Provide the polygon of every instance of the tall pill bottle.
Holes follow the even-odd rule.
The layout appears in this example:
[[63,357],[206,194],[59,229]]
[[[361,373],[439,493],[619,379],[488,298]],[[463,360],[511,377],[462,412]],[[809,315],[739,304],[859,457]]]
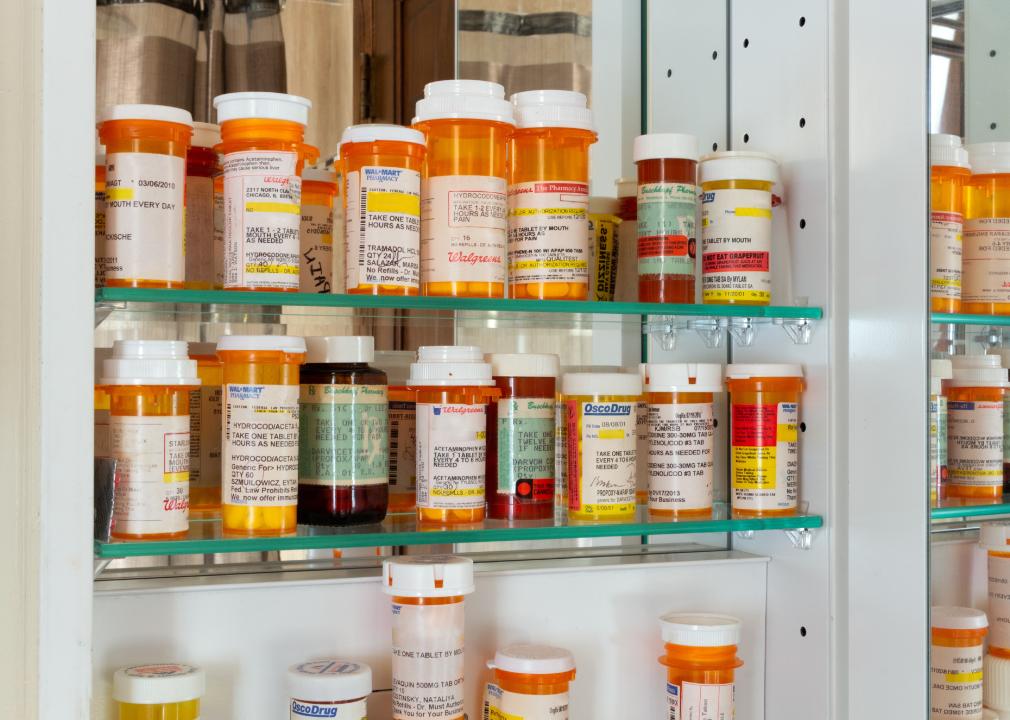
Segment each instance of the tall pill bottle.
[[497,83],[475,80],[446,80],[426,84],[423,99],[418,101],[413,126],[426,136],[427,151],[421,198],[421,272],[422,294],[437,296],[504,298],[506,274],[507,222],[506,165],[507,143],[514,129],[513,106],[505,99],[504,88]]
[[412,364],[408,384],[415,392],[416,401],[417,513],[420,522],[446,524],[480,522],[485,516],[486,451],[487,405],[498,397],[491,374],[491,366],[485,363],[480,348],[469,346],[423,346],[418,349],[417,362]]
[[346,525],[379,522],[385,517],[388,500],[388,403],[386,374],[370,365],[374,360],[374,339],[370,336],[306,337],[306,364],[301,368],[298,503],[298,523],[321,525]]
[[167,663],[132,666],[118,670],[114,673],[112,698],[117,705],[117,720],[200,720],[200,706],[206,683],[204,671],[190,665]]
[[556,354],[507,354],[489,354],[486,359],[491,366],[494,383],[502,397],[488,405],[486,493],[488,516],[497,519],[551,519],[554,514],[555,482],[555,432],[557,379],[560,373],[560,360]]
[[952,359],[953,369],[948,391],[948,432],[947,436],[949,485],[947,489],[947,496],[997,500],[1003,495],[1003,418],[1005,393],[1009,387],[1007,370],[1000,367],[1000,357],[996,355],[958,356]]
[[498,650],[488,666],[493,672],[493,681],[488,685],[485,700],[484,717],[493,718],[532,720],[569,720],[569,687],[576,674],[575,662],[571,653],[563,648],[533,644],[514,644]]
[[195,289],[213,289],[220,273],[223,256],[217,246],[215,229],[215,179],[222,173],[219,157],[215,148],[221,141],[220,128],[215,124],[195,122],[192,141],[186,157],[185,214],[184,236],[185,240],[185,287]]
[[222,142],[218,149],[222,153],[225,257],[224,268],[224,288],[233,290],[283,291],[294,292],[299,289],[300,262],[301,177],[304,164],[315,160],[303,141],[311,100],[297,96],[264,92],[240,92],[216,96],[213,101],[221,128]]
[[389,405],[388,415],[389,431],[389,513],[413,512],[416,508],[416,391],[408,385],[411,364],[415,354],[404,352],[384,352],[381,366],[387,374]]
[[666,654],[658,659],[667,669],[666,697],[669,718],[680,720],[691,718],[723,718],[730,719],[735,717],[735,671],[744,664],[737,656],[741,625],[739,620],[730,616],[705,613],[680,614],[671,612],[660,619]]
[[559,90],[533,90],[514,94],[511,99],[515,109],[516,129],[509,143],[508,166],[508,264],[509,298],[586,300],[588,296],[589,278],[588,218],[589,147],[597,138],[586,96],[578,92]]
[[193,132],[193,122],[189,111],[159,105],[114,105],[101,113],[98,127],[100,139],[106,148],[106,285],[116,287],[182,287],[185,275],[184,213],[187,152]]
[[961,290],[961,312],[975,314],[1010,315],[1010,142],[987,142],[967,146],[972,175],[964,180],[964,221]]
[[367,720],[367,700],[372,691],[372,669],[366,664],[333,658],[324,658],[293,666],[288,670],[289,720],[299,720],[303,718],[330,718],[336,720]]
[[117,483],[112,535],[116,537],[138,539],[162,539],[182,536],[188,531],[190,432],[189,399],[191,391],[200,385],[195,361],[188,359],[186,342],[174,341],[119,340],[114,343],[112,356],[103,362],[103,376],[100,381],[110,397],[109,440],[109,455],[117,460]]
[[345,271],[347,292],[358,294],[413,296],[419,293],[421,273],[420,250],[421,224],[421,177],[426,152],[424,135],[418,130],[395,125],[367,124],[348,127],[343,133],[339,153],[344,175]]
[[714,433],[715,423],[713,404],[714,394],[723,391],[722,368],[719,364],[678,364],[650,364],[647,391],[649,420],[648,463],[647,467],[649,492],[648,505],[650,515],[665,517],[706,517],[711,515],[713,504]]
[[383,561],[383,591],[392,597],[392,703],[394,720],[462,720],[464,715],[464,596],[474,591],[473,561],[468,558],[444,555],[391,558]]
[[[931,503],[935,505],[938,500],[946,497],[948,477],[947,450],[948,436],[948,402],[944,383],[952,378],[952,364],[949,359],[930,359],[930,373],[931,371],[929,406],[929,457],[930,461],[928,481]],[[1004,458],[1004,477],[1008,466]],[[1006,427],[1004,427],[1004,437],[1006,437]],[[1004,456],[1006,455],[1006,447],[1004,447]]]
[[216,343],[189,343],[188,350],[190,359],[197,362],[197,374],[201,382],[199,387],[190,391],[190,507],[192,511],[210,511],[220,509],[221,501],[222,395],[223,366],[216,353]]
[[336,174],[329,170],[306,167],[303,171],[300,229],[300,260],[299,291],[305,293],[334,293],[333,261],[334,247],[334,202],[338,191]]
[[639,302],[695,303],[695,281],[698,142],[696,136],[674,133],[658,133],[639,136],[634,140],[633,155],[638,173],[637,209]]
[[771,301],[772,187],[779,180],[778,165],[774,157],[764,153],[741,151],[723,151],[702,156],[699,166],[702,194],[702,301],[706,304],[768,305]]
[[570,373],[563,376],[562,398],[566,411],[566,439],[568,513],[569,519],[581,521],[631,520],[636,512],[636,406],[642,394],[642,379],[637,373]]
[[987,617],[989,628],[987,655],[983,659],[984,685],[984,703],[986,707],[1005,712],[1010,711],[1010,546],[1007,541],[1010,536],[1010,524],[983,523],[980,529],[980,545],[987,555],[988,598]]
[[931,643],[930,720],[947,720],[952,717],[967,720],[978,720],[982,719],[983,699],[983,643],[988,630],[988,622],[985,612],[971,608],[948,606],[932,606],[931,611]]
[[793,515],[797,512],[799,493],[799,442],[800,404],[804,383],[802,366],[789,364],[729,364],[726,369],[726,383],[730,393],[731,419],[731,505],[734,517],[760,517]]
[[931,190],[930,243],[929,249],[930,263],[930,302],[932,312],[958,313],[961,309],[962,281],[962,255],[965,203],[965,186],[971,174],[967,149],[963,148],[961,137],[949,134],[930,134]]
[[106,160],[105,146],[101,145],[100,140],[96,140],[95,173],[95,187],[94,191],[95,205],[95,288],[105,287],[105,278],[108,261],[106,254],[105,240],[106,228],[106,196],[105,192]]
[[257,536],[291,534],[295,532],[298,489],[299,411],[299,369],[305,358],[306,346],[303,338],[283,336],[233,336],[222,336],[217,345],[217,355],[223,364],[222,519],[225,533]]

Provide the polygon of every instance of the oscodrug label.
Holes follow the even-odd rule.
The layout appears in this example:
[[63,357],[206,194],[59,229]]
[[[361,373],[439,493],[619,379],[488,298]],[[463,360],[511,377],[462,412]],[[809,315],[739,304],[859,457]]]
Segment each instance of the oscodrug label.
[[417,457],[417,505],[424,508],[441,509],[483,509],[485,502],[486,434],[486,409],[484,405],[418,403],[416,407]]
[[590,402],[568,401],[568,447],[569,481],[568,485],[569,509],[581,513],[604,515],[618,515],[633,512],[636,504],[636,402]]

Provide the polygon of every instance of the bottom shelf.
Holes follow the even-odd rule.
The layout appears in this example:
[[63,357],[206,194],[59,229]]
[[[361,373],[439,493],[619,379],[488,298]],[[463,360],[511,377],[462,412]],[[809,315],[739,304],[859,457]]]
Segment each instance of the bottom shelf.
[[1010,495],[1004,495],[997,498],[986,499],[980,498],[945,498],[939,501],[938,505],[930,508],[930,517],[932,521],[958,520],[968,518],[1003,516],[1010,516]]

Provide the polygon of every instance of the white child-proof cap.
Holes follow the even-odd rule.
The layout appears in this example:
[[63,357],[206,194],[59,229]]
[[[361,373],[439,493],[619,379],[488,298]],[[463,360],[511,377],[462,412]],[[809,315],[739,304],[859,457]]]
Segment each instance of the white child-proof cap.
[[637,396],[642,394],[643,382],[642,378],[639,374],[625,373],[569,373],[564,375],[562,383],[562,394],[572,396],[604,396],[608,395],[623,396]]
[[971,144],[966,146],[972,173],[977,175],[988,174],[1010,173],[1010,142],[1003,141],[1001,142],[988,142]]
[[201,384],[197,374],[197,362],[189,358],[187,344],[183,341],[155,340],[116,340],[112,349],[112,355],[103,361],[103,370],[100,385],[149,385],[172,386],[197,386]]
[[398,557],[383,561],[383,589],[386,594],[405,597],[448,597],[468,594],[474,591],[474,578],[473,561],[469,558],[447,555]]
[[369,363],[373,361],[375,356],[374,345],[374,338],[370,336],[327,336],[323,337],[305,337],[307,351],[306,363]]
[[302,174],[303,181],[310,181],[336,184],[337,180],[336,173],[331,170],[316,168],[304,168]]
[[970,168],[968,151],[963,146],[962,138],[954,134],[933,133],[929,137],[930,166],[951,166],[965,168]]
[[721,365],[710,363],[669,363],[655,364],[649,363],[648,368],[648,391],[652,392],[691,393],[718,393],[724,390]]
[[366,664],[332,658],[326,658],[289,667],[288,673],[288,689],[292,699],[318,703],[352,701],[368,697],[372,690],[372,672],[370,667]]
[[971,356],[956,356],[952,358],[952,376],[950,380],[951,387],[1008,387],[1008,370],[1001,368],[1001,358],[997,355],[973,355]]
[[497,651],[493,660],[487,663],[489,668],[508,672],[535,675],[560,674],[576,670],[574,658],[570,651],[563,648],[545,645],[520,643],[510,645]]
[[779,174],[778,163],[774,156],[766,153],[747,151],[722,151],[704,155],[700,158],[699,173],[701,183],[728,180],[751,180],[775,183],[779,182]]
[[337,148],[337,155],[341,155],[341,149],[348,144],[378,142],[382,141],[411,143],[424,147],[426,144],[424,134],[415,129],[393,124],[362,124],[346,127]]
[[152,104],[120,104],[107,107],[98,115],[98,126],[107,121],[130,120],[151,120],[178,124],[193,127],[193,122],[191,112],[176,107]]
[[117,670],[114,674],[112,698],[117,702],[144,705],[185,702],[201,698],[205,691],[205,675],[201,669],[189,665],[168,663],[162,664],[138,665]]
[[295,336],[277,335],[227,335],[221,337],[217,344],[217,351],[275,351],[290,354],[306,354],[306,344],[304,338]]
[[411,364],[410,376],[407,384],[411,386],[465,386],[469,385],[484,386],[493,385],[491,365],[485,362],[480,348],[475,346],[421,346],[417,352],[417,362]]
[[655,159],[680,159],[698,161],[698,139],[694,135],[678,133],[652,133],[636,137],[633,143],[633,159],[636,163],[644,160]]
[[515,109],[515,120],[518,128],[573,128],[595,132],[592,111],[587,107],[588,99],[583,93],[564,90],[531,90],[512,94],[511,101]]
[[797,364],[747,364],[735,363],[726,366],[726,379],[737,379],[803,377],[803,370],[801,365]]
[[970,630],[988,628],[988,623],[986,612],[972,608],[952,606],[932,606],[931,611],[931,627],[936,628],[954,630]]
[[560,360],[558,356],[553,354],[511,353],[496,353],[486,355],[485,360],[491,365],[493,377],[546,377],[557,378],[560,373]]
[[212,149],[221,142],[220,126],[216,124],[201,122],[196,122],[193,124],[194,130],[193,137],[191,143],[192,147],[208,148]]
[[309,110],[312,106],[312,102],[306,98],[289,94],[269,92],[237,92],[216,96],[213,101],[219,123],[240,119],[269,119],[293,122],[307,127]]
[[741,625],[740,620],[731,616],[707,613],[671,613],[661,617],[662,638],[665,643],[697,647],[719,647],[739,644]]
[[423,98],[416,103],[416,114],[412,124],[431,120],[446,119],[468,119],[492,121],[515,125],[512,103],[505,99],[504,87],[497,83],[478,80],[443,80],[426,84]]

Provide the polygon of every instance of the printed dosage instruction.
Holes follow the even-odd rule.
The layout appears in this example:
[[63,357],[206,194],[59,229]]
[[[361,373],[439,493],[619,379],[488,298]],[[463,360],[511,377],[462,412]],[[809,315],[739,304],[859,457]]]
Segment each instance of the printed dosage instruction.
[[970,486],[1001,486],[1003,481],[1003,401],[948,401],[948,472],[952,484]]
[[454,281],[504,283],[507,230],[507,200],[505,179],[486,176],[442,176],[425,179],[422,184],[421,232],[422,282]]
[[930,700],[932,717],[953,718],[981,718],[983,690],[983,647],[980,641],[978,646],[966,647],[948,647],[933,645],[930,652],[931,674]]
[[283,506],[296,505],[297,499],[299,427],[298,385],[226,384],[224,394],[224,432],[222,492],[222,503],[236,505]]
[[964,223],[962,250],[962,283],[961,296],[962,302],[1010,302],[1010,217],[968,219]]
[[387,386],[335,384],[302,384],[300,392],[300,428],[299,483],[338,486],[386,484],[388,471]]
[[724,189],[702,193],[703,250],[702,255],[702,275],[703,297],[706,302],[729,301],[746,301],[756,303],[769,303],[771,296],[770,253],[771,249],[771,193],[759,190]]
[[514,184],[508,188],[508,264],[510,281],[518,283],[553,282],[588,282],[589,255],[588,248],[588,187],[586,183],[566,181],[540,181]]
[[498,419],[497,435],[498,465],[498,493],[515,495],[522,500],[544,502],[553,500],[555,488],[554,466],[555,460],[555,428],[556,402],[550,398],[510,398],[499,400],[497,405]]
[[438,509],[475,509],[484,507],[486,456],[486,409],[484,405],[418,403],[416,407],[417,457],[417,504],[422,507]]
[[464,680],[464,602],[424,606],[394,603],[392,605],[392,694],[393,716],[396,720],[420,719],[425,720],[437,720],[461,717],[464,711],[463,680]]
[[568,401],[568,417],[569,509],[581,513],[604,515],[626,514],[634,511],[636,504],[636,402],[590,402]]
[[694,275],[696,248],[696,186],[682,183],[646,183],[638,187],[638,275]]
[[733,404],[731,428],[732,502],[734,508],[755,510],[796,508],[798,498],[798,403],[779,403],[775,404]]
[[706,509],[712,507],[713,491],[714,444],[714,423],[712,403],[649,404],[648,480],[650,506],[659,509],[684,510]]
[[930,292],[933,297],[960,299],[962,282],[962,257],[964,222],[962,213],[933,211],[930,220]]
[[421,181],[419,172],[409,169],[373,166],[367,166],[347,174],[347,214],[345,221],[347,287],[352,288],[362,285],[390,285],[417,288],[420,280]]

